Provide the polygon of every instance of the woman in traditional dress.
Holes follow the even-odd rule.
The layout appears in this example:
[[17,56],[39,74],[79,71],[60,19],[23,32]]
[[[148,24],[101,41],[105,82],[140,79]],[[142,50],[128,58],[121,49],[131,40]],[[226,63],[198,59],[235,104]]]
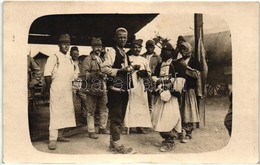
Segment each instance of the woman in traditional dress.
[[162,59],[162,63],[158,64],[152,77],[153,81],[156,82],[157,91],[155,94],[155,105],[154,110],[152,114],[152,123],[154,127],[154,130],[159,132],[161,137],[164,139],[161,145],[160,150],[161,152],[165,152],[170,151],[174,149],[174,136],[173,131],[177,131],[180,135],[182,133],[181,118],[179,107],[178,98],[179,97],[184,85],[185,79],[180,77],[176,78],[175,62],[172,58],[174,50],[171,44],[167,44],[165,48],[163,46],[161,54]]
[[180,44],[180,53],[181,53],[183,57],[177,60],[178,65],[181,66],[178,68],[181,68],[179,72],[185,75],[186,79],[185,90],[183,99],[182,116],[183,128],[185,129],[186,133],[186,138],[190,139],[192,138],[192,134],[193,128],[194,123],[200,122],[200,118],[199,114],[197,97],[195,91],[197,87],[197,81],[200,75],[200,71],[202,71],[202,67],[200,63],[198,61],[192,54],[192,49],[191,45],[187,42],[184,42]]

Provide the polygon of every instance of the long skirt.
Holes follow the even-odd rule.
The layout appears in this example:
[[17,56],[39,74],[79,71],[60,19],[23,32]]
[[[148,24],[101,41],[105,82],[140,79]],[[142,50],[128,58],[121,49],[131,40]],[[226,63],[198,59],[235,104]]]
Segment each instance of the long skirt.
[[171,101],[165,102],[160,99],[160,96],[157,97],[156,100],[154,108],[152,115],[152,123],[154,127],[154,130],[160,132],[168,132],[174,129],[178,132],[181,133],[181,117],[179,109],[178,101],[176,97],[172,96],[170,100]]
[[195,91],[194,89],[189,89],[185,92],[184,96],[184,100],[183,115],[183,123],[191,123],[200,122],[200,118],[198,108],[196,96]]

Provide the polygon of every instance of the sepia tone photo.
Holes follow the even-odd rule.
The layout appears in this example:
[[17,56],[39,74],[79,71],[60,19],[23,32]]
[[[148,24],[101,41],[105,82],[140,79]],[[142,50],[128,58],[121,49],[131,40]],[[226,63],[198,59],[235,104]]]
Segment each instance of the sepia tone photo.
[[[19,99],[20,107],[20,112],[8,111],[10,100],[5,97],[4,112],[4,118],[12,114],[16,116],[23,112],[20,127],[16,133],[21,132],[20,136],[25,142],[22,146],[16,141],[22,149],[28,148],[28,159],[24,157],[13,159],[9,156],[6,161],[13,162],[61,163],[84,162],[116,162],[120,163],[155,162],[159,163],[168,162],[222,162],[217,153],[224,155],[223,162],[256,162],[258,150],[256,146],[258,137],[256,98],[251,99],[251,111],[246,116],[244,111],[239,109],[246,105],[240,101],[241,91],[236,92],[240,85],[248,86],[248,91],[257,84],[257,78],[249,84],[243,81],[237,71],[240,57],[237,36],[236,31],[241,29],[236,21],[216,11],[218,3],[152,3],[147,4],[119,2],[117,6],[124,8],[129,5],[127,12],[119,9],[109,10],[104,6],[114,6],[110,3],[95,2],[26,2],[24,6],[19,8],[17,3],[6,2],[5,5],[6,13],[4,25],[15,24],[9,22],[8,18],[14,19],[10,13],[10,9],[24,9],[40,4],[38,13],[26,18],[26,27],[22,32],[22,39],[10,29],[5,26],[4,30],[9,31],[3,38],[7,40],[12,39],[5,45],[4,50],[16,57],[9,47],[13,44],[22,44],[21,48],[25,54],[19,54],[22,70],[17,67],[22,83],[12,87],[22,89],[23,97]],[[233,10],[246,8],[250,6],[257,7],[258,3],[249,3],[245,5],[238,3],[219,3],[224,6],[223,11],[234,4]],[[241,148],[249,148],[249,157],[233,160],[237,155],[234,151],[236,147]],[[7,132],[4,138],[4,148],[8,156],[17,148],[11,148],[7,143],[9,137]],[[257,36],[257,12],[252,12],[251,22]],[[239,128],[248,125],[252,129],[248,129],[247,137],[239,136]],[[187,6],[191,9],[192,4],[200,7],[209,6],[212,10],[188,10]],[[8,132],[11,122],[4,120],[4,131]],[[252,121],[246,124],[239,122],[249,115]],[[248,144],[241,147],[237,139],[241,139]],[[102,7],[95,11],[90,8],[98,4]],[[176,12],[170,11],[181,6],[183,10]],[[92,158],[89,160],[81,159],[84,154]],[[54,10],[47,7],[54,5],[61,10]],[[235,156],[228,157],[225,153],[231,151]],[[203,157],[209,153],[208,160],[202,161]],[[9,63],[9,58],[5,57],[4,65]],[[244,69],[249,72],[256,64],[252,62],[252,68]],[[158,6],[157,10],[151,10],[153,6]],[[237,117],[238,111],[244,115]],[[8,88],[12,84],[3,84]],[[45,161],[38,158],[46,157]],[[18,26],[14,31],[20,31]],[[17,145],[11,142],[12,147]],[[110,155],[116,158],[111,160]],[[190,156],[191,160],[184,159]],[[161,9],[168,6],[167,10]],[[241,20],[245,19],[242,14]],[[26,16],[30,13],[24,12]],[[97,158],[102,155],[102,159]]]

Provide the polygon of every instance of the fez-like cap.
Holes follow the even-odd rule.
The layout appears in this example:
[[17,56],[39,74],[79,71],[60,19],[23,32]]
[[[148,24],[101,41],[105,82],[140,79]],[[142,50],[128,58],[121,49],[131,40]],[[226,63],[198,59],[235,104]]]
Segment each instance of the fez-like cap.
[[155,45],[155,44],[154,40],[148,40],[146,43],[146,47],[154,47]]
[[121,27],[116,30],[116,34],[120,31],[122,31],[128,33],[128,32],[125,28]]
[[70,51],[72,51],[70,52],[77,50],[75,51],[79,51],[78,47],[76,46],[73,47],[72,46]]
[[177,44],[178,43],[179,44],[183,42],[187,42],[186,41],[183,36],[178,36]]
[[102,42],[101,38],[92,37],[91,46],[102,46]]
[[192,47],[190,43],[188,42],[184,42],[180,44],[181,51],[182,50],[185,52],[183,53],[188,53],[192,52]]
[[70,38],[69,34],[62,34],[61,36],[60,34],[59,41],[60,42],[70,43],[71,41],[70,42]]
[[141,39],[137,39],[132,41],[132,45],[134,45],[134,44],[139,46],[142,47],[143,40]]

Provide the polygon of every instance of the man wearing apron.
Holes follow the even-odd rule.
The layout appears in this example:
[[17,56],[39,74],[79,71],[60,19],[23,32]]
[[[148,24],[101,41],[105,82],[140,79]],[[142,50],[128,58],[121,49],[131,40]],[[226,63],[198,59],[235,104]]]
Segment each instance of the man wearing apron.
[[72,83],[74,76],[74,65],[70,55],[67,53],[69,49],[70,45],[70,36],[67,34],[62,34],[59,38],[59,52],[49,57],[46,64],[44,73],[46,85],[47,93],[50,92],[50,114],[49,137],[49,144],[48,146],[50,150],[56,150],[56,141],[67,142],[70,140],[62,137],[63,128],[70,127],[76,127],[74,108],[73,103]]

